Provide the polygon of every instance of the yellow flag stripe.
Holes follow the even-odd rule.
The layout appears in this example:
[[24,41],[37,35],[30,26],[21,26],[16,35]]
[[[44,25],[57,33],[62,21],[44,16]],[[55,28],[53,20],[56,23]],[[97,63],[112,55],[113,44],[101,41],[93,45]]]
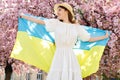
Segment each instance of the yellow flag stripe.
[[[25,32],[18,31],[16,40],[13,50],[11,54],[11,57],[17,59],[21,60],[27,63],[35,66],[45,71],[46,72],[48,72],[54,55],[55,47],[53,43],[36,37],[30,36]],[[82,77],[85,77],[97,71],[99,67],[99,62],[102,55],[103,51],[105,47],[103,46],[95,46],[93,47],[89,50],[80,50],[74,49],[75,53],[76,56],[78,60],[82,70]]]

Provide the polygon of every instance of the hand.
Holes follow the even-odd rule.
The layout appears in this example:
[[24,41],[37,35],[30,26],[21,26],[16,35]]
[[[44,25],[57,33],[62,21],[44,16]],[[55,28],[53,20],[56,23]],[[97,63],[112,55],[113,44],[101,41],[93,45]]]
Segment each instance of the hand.
[[109,36],[108,30],[105,35],[106,38],[110,37]]
[[22,19],[22,17],[24,14],[25,13],[20,13],[19,15]]

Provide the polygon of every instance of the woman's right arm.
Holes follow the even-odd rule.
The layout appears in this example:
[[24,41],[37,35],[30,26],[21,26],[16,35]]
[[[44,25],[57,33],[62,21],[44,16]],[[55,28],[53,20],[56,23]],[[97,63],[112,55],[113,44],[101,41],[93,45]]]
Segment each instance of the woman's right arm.
[[45,25],[45,22],[43,20],[37,19],[29,16],[23,15],[25,14],[20,14],[21,18],[23,18],[36,23]]

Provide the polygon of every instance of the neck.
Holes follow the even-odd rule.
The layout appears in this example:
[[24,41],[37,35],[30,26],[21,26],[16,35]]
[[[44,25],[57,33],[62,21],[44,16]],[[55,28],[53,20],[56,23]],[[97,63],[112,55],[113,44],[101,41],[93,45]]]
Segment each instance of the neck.
[[68,18],[68,16],[66,16],[65,18],[64,16],[63,22],[67,23],[71,23],[70,22]]

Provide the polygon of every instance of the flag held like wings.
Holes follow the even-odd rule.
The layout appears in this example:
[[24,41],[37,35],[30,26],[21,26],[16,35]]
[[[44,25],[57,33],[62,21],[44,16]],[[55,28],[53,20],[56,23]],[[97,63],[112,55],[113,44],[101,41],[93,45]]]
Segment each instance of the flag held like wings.
[[[41,24],[34,23],[22,18],[19,18],[18,30],[16,39],[14,47],[11,54],[11,57],[17,59],[21,60],[27,63],[35,66],[39,68],[40,69],[45,70],[43,71],[48,72],[54,55],[55,48],[54,37],[54,33],[50,32],[47,32],[44,25],[39,25]],[[99,66],[99,63],[105,47],[109,39],[108,38],[106,39],[94,42],[83,42],[79,40],[77,42],[73,49],[74,49],[75,54],[78,60],[82,70],[82,77],[84,77],[88,76],[93,73],[94,73],[98,70]],[[84,27],[91,35],[91,37],[100,36],[105,35],[106,31],[90,27],[84,26]],[[31,16],[40,19],[44,19],[46,18],[41,17]]]

